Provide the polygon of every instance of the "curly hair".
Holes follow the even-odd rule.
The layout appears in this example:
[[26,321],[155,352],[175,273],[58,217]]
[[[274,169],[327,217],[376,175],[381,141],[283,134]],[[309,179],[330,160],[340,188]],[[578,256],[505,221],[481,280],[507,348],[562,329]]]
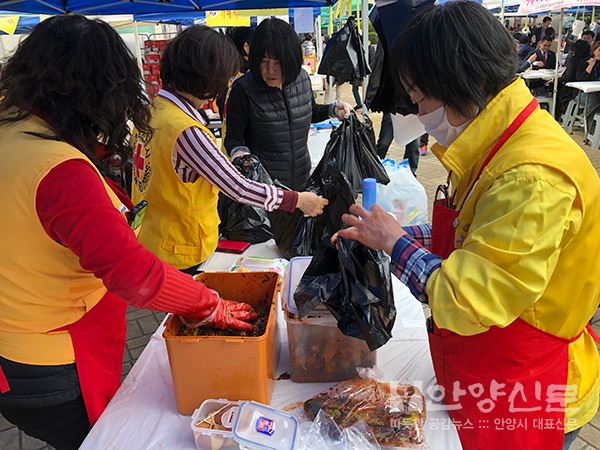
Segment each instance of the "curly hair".
[[129,144],[130,135],[129,120],[142,134],[151,136],[149,102],[143,90],[140,70],[132,54],[118,34],[105,22],[74,15],[53,17],[41,22],[21,44],[5,65],[0,76],[0,124],[22,120],[35,113],[48,122],[53,134],[39,137],[67,142],[82,152],[102,171],[103,165],[94,152],[99,142],[105,144],[108,157],[117,153],[127,158],[131,151]]

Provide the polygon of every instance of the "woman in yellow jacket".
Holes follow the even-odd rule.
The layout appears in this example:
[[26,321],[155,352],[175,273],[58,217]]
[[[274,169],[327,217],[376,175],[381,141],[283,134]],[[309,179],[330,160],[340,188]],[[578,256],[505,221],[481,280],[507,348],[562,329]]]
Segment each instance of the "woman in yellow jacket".
[[249,306],[226,301],[189,276],[164,263],[138,243],[127,219],[136,227],[132,204],[127,197],[102,177],[108,158],[116,153],[128,157],[130,132],[126,121],[131,120],[142,133],[151,135],[149,106],[143,91],[138,65],[119,35],[106,23],[73,15],[52,17],[40,23],[7,62],[0,76],[0,209],[3,214],[0,223],[0,414],[26,433],[61,450],[77,449],[120,385],[125,338],[127,305],[182,314],[200,322],[223,328],[252,329],[246,321],[256,317]]
[[599,359],[592,332],[585,327],[598,307],[600,292],[600,185],[598,174],[583,151],[546,111],[541,110],[522,80],[515,78],[517,59],[510,35],[490,13],[475,2],[452,2],[430,8],[414,19],[401,34],[395,56],[403,86],[418,109],[419,118],[438,143],[431,149],[449,172],[449,186],[441,186],[434,206],[432,226],[404,228],[375,205],[369,212],[355,205],[343,220],[351,226],[338,234],[388,252],[397,275],[420,301],[429,303],[434,318],[429,324],[430,347],[438,383],[465,450],[521,448],[548,450],[567,449],[581,427],[597,414],[599,397]]

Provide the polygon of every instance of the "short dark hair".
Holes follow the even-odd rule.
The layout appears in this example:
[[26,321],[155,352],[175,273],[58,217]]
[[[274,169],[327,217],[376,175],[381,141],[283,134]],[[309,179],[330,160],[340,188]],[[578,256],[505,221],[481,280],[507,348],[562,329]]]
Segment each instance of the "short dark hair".
[[545,16],[542,21],[542,23],[543,23],[550,21],[551,23],[552,19],[550,16],[549,16]]
[[591,36],[592,40],[593,38],[594,40],[595,34],[592,30],[585,30],[584,32],[583,30],[582,36],[586,35],[587,36]]
[[21,42],[16,51],[6,62],[0,76],[0,111],[4,113],[16,109],[17,113],[4,115],[0,123],[15,122],[25,119],[32,113],[40,114],[48,123],[53,135],[36,135],[43,138],[68,142],[82,152],[102,171],[105,163],[97,159],[96,150],[99,138],[106,145],[107,157],[118,153],[126,158],[132,151],[129,145],[130,133],[127,122],[131,120],[140,133],[149,136],[153,133],[150,126],[150,110],[147,97],[144,91],[139,67],[134,57],[116,31],[105,22],[76,15],[50,17],[36,26],[28,37]]
[[280,61],[284,85],[289,84],[296,80],[300,73],[302,62],[302,54],[301,43],[294,29],[287,23],[280,19],[273,18],[262,21],[255,31],[251,43],[249,61],[250,70],[255,76],[260,77],[260,67],[262,59],[266,57],[275,59]]
[[571,50],[574,56],[581,58],[586,58],[590,56],[591,52],[591,47],[589,43],[583,40],[579,39],[573,43]]
[[228,85],[230,79],[238,72],[240,64],[238,52],[233,43],[228,37],[205,26],[196,25],[185,29],[179,34],[167,45],[160,62],[160,76],[164,86],[168,88],[188,93],[200,99],[209,99],[217,97]]
[[254,30],[249,27],[239,27],[235,28],[231,36],[231,38],[239,53],[243,57],[247,57],[248,55],[245,50],[244,46],[246,43],[250,44]]
[[553,41],[553,40],[550,36],[546,35],[544,35],[540,40],[540,44],[545,41],[548,42],[552,43]]
[[523,34],[519,40],[520,45],[521,44],[525,44],[526,45],[530,44],[531,38],[532,37],[528,34]]
[[[429,7],[412,19],[399,36],[394,53],[400,79],[407,85],[417,86],[426,96],[434,97],[468,118],[472,107],[483,109],[489,100],[512,82],[517,69],[517,56],[513,40],[509,33],[495,17],[481,5],[471,1],[455,1]],[[481,39],[482,34],[487,39]]]

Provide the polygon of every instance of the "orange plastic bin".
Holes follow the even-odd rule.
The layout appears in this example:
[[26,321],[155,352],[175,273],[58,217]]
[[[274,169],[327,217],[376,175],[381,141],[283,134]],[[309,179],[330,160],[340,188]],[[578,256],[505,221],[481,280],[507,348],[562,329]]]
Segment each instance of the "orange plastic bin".
[[272,272],[234,273],[225,272],[221,273],[202,273],[195,278],[220,294],[222,298],[248,303],[253,306],[271,304],[265,335],[257,337],[218,336],[177,336],[182,323],[177,315],[171,315],[167,321],[163,336],[165,340],[172,374],[177,409],[180,414],[190,415],[205,399],[216,398],[223,398],[231,400],[252,400],[266,404],[270,402],[276,370],[278,351],[277,347],[276,304],[279,276]]

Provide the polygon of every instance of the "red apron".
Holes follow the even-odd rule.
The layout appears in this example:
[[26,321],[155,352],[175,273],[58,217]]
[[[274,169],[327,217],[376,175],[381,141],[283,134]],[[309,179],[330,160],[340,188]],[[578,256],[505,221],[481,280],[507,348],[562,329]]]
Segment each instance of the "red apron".
[[120,386],[122,371],[122,365],[126,336],[126,316],[127,304],[118,296],[107,292],[98,304],[89,311],[78,321],[66,327],[71,336],[82,394],[90,423],[93,426],[100,416]]
[[[492,327],[486,332],[471,336],[463,336],[435,326],[429,336],[432,358],[440,392],[458,431],[464,450],[519,449],[562,450],[564,437],[565,393],[568,377],[568,346],[571,341],[548,334],[519,319],[504,328]],[[453,209],[448,196],[434,201],[432,228],[432,252],[446,258],[454,249],[455,231],[460,210]],[[537,101],[533,98],[503,134],[488,155],[475,180],[475,184],[488,163],[538,106]]]

